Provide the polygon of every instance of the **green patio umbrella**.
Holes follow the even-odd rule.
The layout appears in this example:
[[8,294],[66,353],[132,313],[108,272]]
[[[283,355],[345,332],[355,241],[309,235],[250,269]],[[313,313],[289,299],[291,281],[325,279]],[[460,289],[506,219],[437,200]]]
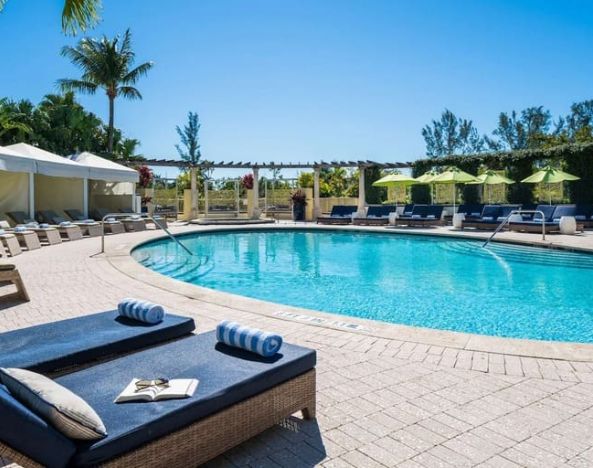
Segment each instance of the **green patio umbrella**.
[[497,173],[494,171],[489,169],[477,177],[478,181],[474,182],[469,182],[468,185],[477,185],[479,184],[484,185],[488,185],[489,197],[489,203],[491,203],[491,186],[494,185],[507,184],[507,185],[516,183],[514,181]]
[[431,199],[431,204],[434,204],[433,185],[433,181],[436,176],[440,174],[434,170],[429,170],[431,171],[428,171],[422,175],[416,178],[416,183],[421,184],[426,184],[430,185]]
[[477,182],[478,180],[476,177],[463,171],[456,167],[450,167],[444,172],[438,175],[433,178],[432,183],[437,184],[453,184],[454,188],[454,201],[453,206],[454,212],[456,205],[456,194],[457,196],[456,187],[457,184],[466,184],[472,182]]
[[549,203],[551,206],[551,191],[550,184],[560,183],[566,181],[572,181],[579,180],[580,177],[567,173],[558,169],[555,169],[548,165],[521,181],[522,183],[545,184],[547,185],[549,197]]
[[[410,176],[403,174],[398,173],[396,174],[390,174],[372,183],[373,186],[382,187],[393,187],[400,186],[407,187],[417,183],[416,179]],[[395,205],[397,208],[397,199]]]

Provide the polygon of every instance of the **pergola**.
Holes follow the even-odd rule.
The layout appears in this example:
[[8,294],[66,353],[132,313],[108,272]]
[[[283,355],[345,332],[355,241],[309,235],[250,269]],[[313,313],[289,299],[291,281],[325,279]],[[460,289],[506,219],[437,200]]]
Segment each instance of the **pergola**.
[[[373,167],[384,169],[404,169],[412,167],[412,163],[404,162],[385,163],[367,160],[359,160],[357,161],[318,161],[303,163],[283,163],[267,162],[267,163],[235,161],[224,162],[202,161],[197,164],[189,166],[191,174],[191,183],[192,217],[197,216],[197,210],[196,169],[208,170],[213,169],[249,169],[253,172],[254,187],[258,187],[260,169],[276,170],[281,169],[314,169],[314,185],[313,190],[314,204],[313,211],[315,219],[321,214],[320,203],[320,171],[324,168],[359,168],[359,185],[358,208],[359,212],[363,212],[366,206],[365,181],[365,169]],[[189,164],[185,161],[170,159],[146,159],[141,162],[147,166],[160,167],[176,167],[182,169],[187,168]],[[253,199],[251,217],[259,217],[258,207],[258,190],[252,190]]]

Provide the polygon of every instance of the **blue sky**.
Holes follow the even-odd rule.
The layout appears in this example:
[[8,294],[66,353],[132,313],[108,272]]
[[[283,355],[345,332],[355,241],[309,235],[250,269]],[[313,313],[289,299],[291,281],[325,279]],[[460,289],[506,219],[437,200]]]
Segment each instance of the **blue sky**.
[[[202,153],[212,160],[307,161],[326,159],[371,159],[381,161],[408,161],[425,154],[421,128],[445,108],[474,121],[481,133],[491,133],[499,112],[544,104],[555,116],[567,113],[571,102],[593,98],[593,1],[456,0],[438,1],[356,0],[169,0],[103,0],[103,22],[88,35],[115,34],[131,28],[138,60],[154,60],[156,68],[138,85],[145,98],[141,101],[119,101],[116,105],[116,124],[127,136],[141,139],[143,154],[159,157],[175,157],[175,125],[184,123],[188,110],[198,111],[202,121]],[[76,69],[58,54],[61,46],[77,41],[60,32],[60,0],[10,0],[0,18],[2,69],[0,76],[0,95],[37,101],[47,92],[55,92],[56,79],[77,76]],[[80,101],[106,120],[107,100],[101,93]]]

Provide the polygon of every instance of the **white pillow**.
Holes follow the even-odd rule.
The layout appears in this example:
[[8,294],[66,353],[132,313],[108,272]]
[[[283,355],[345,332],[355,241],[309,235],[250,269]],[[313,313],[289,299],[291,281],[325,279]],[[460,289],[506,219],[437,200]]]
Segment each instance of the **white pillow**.
[[80,397],[47,377],[27,370],[14,368],[0,368],[0,380],[7,388],[13,397],[56,428],[60,432],[71,439],[84,440],[94,440],[104,438],[107,434],[106,429],[102,421],[95,411]]

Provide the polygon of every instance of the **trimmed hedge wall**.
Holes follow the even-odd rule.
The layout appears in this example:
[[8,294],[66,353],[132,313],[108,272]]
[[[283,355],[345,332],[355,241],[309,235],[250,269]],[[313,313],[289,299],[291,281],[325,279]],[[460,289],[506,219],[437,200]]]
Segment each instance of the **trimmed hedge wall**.
[[[548,149],[507,151],[494,153],[483,153],[471,155],[455,155],[431,158],[415,161],[412,166],[412,175],[416,177],[435,167],[455,166],[466,172],[476,175],[479,167],[483,165],[493,170],[506,170],[508,177],[518,182],[532,174],[536,170],[536,165],[549,164],[559,164],[566,172],[582,177],[579,181],[571,182],[567,184],[569,198],[572,203],[593,203],[593,143],[556,146]],[[508,197],[509,203],[533,204],[533,186],[529,184],[516,183],[509,186]],[[412,198],[414,203],[425,203],[430,202],[430,193],[427,186],[412,186]],[[462,187],[463,201],[470,203],[478,201],[478,193],[477,186],[468,185]]]

